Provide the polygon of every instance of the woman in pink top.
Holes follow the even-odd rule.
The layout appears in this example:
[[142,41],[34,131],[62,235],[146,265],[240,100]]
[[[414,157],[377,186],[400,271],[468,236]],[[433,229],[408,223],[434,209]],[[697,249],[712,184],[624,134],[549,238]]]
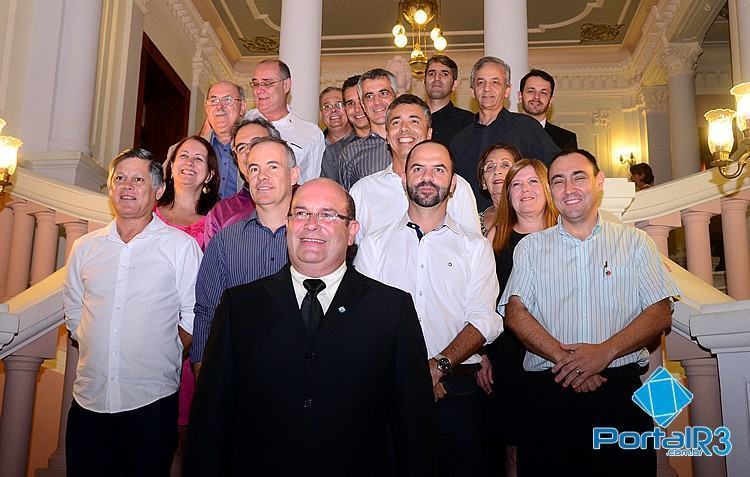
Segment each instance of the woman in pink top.
[[[165,181],[165,191],[158,200],[154,211],[160,219],[169,225],[179,229],[196,239],[201,249],[205,250],[204,235],[206,215],[219,200],[219,177],[217,157],[209,142],[199,136],[190,136],[179,142],[164,165]],[[181,466],[182,459],[181,455],[185,438],[190,406],[195,390],[195,377],[188,358],[183,361],[179,397],[179,406],[178,429],[179,440],[173,466]]]

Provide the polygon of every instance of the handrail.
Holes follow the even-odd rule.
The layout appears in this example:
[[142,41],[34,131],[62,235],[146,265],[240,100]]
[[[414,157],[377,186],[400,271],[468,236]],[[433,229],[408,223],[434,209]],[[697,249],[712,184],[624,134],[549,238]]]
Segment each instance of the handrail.
[[[28,289],[13,297],[7,303],[8,315],[18,315],[18,333],[9,343],[0,346],[0,360],[21,348],[60,326],[63,322],[62,288],[65,271],[64,267]],[[0,316],[4,315],[0,311]]]
[[750,178],[746,173],[735,179],[726,180],[713,168],[638,192],[632,202],[626,209],[622,216],[622,222],[627,223],[635,223],[668,215],[712,200],[731,195],[750,189]]
[[14,177],[14,185],[10,190],[12,195],[50,208],[67,215],[85,220],[93,223],[104,224],[108,223],[114,218],[114,212],[106,195],[88,190],[80,187],[62,182],[35,173],[19,166]]

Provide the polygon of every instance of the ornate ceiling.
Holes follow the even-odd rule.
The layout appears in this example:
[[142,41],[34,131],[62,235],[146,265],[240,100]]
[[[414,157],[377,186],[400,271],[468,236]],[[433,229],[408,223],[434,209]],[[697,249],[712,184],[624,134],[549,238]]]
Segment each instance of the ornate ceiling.
[[[571,47],[584,48],[591,45],[628,46],[636,42],[645,16],[657,0],[527,0],[529,43],[530,48]],[[277,53],[282,0],[193,0],[202,17],[211,23],[221,40],[224,52],[231,61],[257,56],[273,55]],[[346,54],[391,53],[396,51],[390,31],[396,19],[397,0],[323,0],[322,54]],[[447,53],[459,50],[482,50],[483,30],[483,0],[442,0],[441,24],[449,43]]]

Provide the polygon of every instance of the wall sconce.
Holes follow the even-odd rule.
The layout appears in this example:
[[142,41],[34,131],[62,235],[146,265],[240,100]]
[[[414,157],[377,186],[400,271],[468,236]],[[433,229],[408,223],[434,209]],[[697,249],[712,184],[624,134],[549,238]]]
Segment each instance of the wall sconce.
[[[741,174],[750,156],[750,81],[733,87],[729,92],[735,97],[737,112],[729,109],[717,109],[706,112],[704,116],[709,125],[708,132],[708,146],[713,158],[711,166],[718,168],[720,174],[727,179],[734,179]],[[738,150],[734,156],[730,156],[731,151],[734,144],[734,134],[732,124],[734,118],[737,127],[742,134],[741,144],[745,147],[744,151]],[[733,162],[738,162],[735,172],[729,173],[729,167]]]
[[[10,178],[15,171],[17,164],[17,154],[18,150],[22,144],[22,141],[14,137],[0,135],[0,193],[4,192],[7,187],[11,185]],[[6,123],[4,120],[0,118],[0,134]]]
[[620,163],[624,166],[626,166],[630,167],[636,164],[636,160],[633,153],[631,152],[628,157],[623,155],[625,154],[620,153],[619,158]]

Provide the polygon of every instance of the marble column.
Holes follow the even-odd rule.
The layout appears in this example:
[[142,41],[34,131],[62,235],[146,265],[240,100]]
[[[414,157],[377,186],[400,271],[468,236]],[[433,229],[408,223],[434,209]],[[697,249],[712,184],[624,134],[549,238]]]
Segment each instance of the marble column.
[[730,37],[731,57],[733,84],[736,84],[750,81],[750,1],[746,0],[728,0]]
[[27,202],[15,202],[11,207],[14,213],[14,220],[12,237],[11,242],[11,249],[6,284],[6,297],[12,297],[26,289],[28,286],[34,229],[35,221],[34,217],[28,214],[30,206]]
[[748,240],[747,213],[749,201],[745,198],[733,197],[725,197],[721,199],[722,221],[727,287],[727,294],[737,300],[750,300],[750,244]]
[[[688,381],[688,387],[695,397],[689,407],[691,426],[704,426],[715,428],[723,425],[717,360],[714,356],[707,358],[685,359],[680,362],[685,371]],[[709,457],[704,456],[692,459],[694,477],[726,477],[726,465],[724,457],[713,456]]]
[[55,271],[58,240],[59,229],[55,221],[55,211],[51,210],[43,210],[34,214],[36,221],[36,230],[34,238],[33,252],[31,264],[30,279],[30,284],[34,285],[51,274]]
[[322,15],[322,0],[282,0],[281,25],[279,52],[279,58],[289,66],[292,74],[292,96],[291,103],[294,113],[305,120],[317,123],[319,114],[318,98],[320,90],[320,70]]
[[529,70],[528,51],[527,0],[484,0],[484,55],[489,56],[496,56],[506,62],[511,68],[511,90],[509,98],[510,111],[518,111],[517,102],[519,87],[519,81]]
[[35,398],[37,375],[43,361],[42,357],[11,356],[4,359],[5,373],[5,380],[0,427],[0,474],[4,477],[25,477],[26,473],[32,423],[32,417]]
[[701,167],[698,128],[696,112],[695,93],[695,70],[697,59],[702,50],[698,43],[669,43],[664,48],[662,60],[668,71],[669,114],[671,163],[672,167],[672,179],[678,179],[699,171]]
[[668,97],[667,86],[641,87],[641,101],[643,121],[645,125],[645,138],[647,150],[647,158],[655,177],[655,184],[665,183],[672,180],[672,169],[670,149],[670,141]]
[[713,276],[709,228],[709,222],[711,217],[717,213],[712,211],[698,208],[692,208],[682,212],[682,223],[684,224],[686,247],[687,268],[692,273],[713,287]]
[[63,12],[62,30],[58,45],[59,51],[56,74],[54,102],[52,112],[52,128],[49,147],[54,151],[76,151],[91,156],[91,130],[101,22],[102,8],[102,0],[66,0]]

